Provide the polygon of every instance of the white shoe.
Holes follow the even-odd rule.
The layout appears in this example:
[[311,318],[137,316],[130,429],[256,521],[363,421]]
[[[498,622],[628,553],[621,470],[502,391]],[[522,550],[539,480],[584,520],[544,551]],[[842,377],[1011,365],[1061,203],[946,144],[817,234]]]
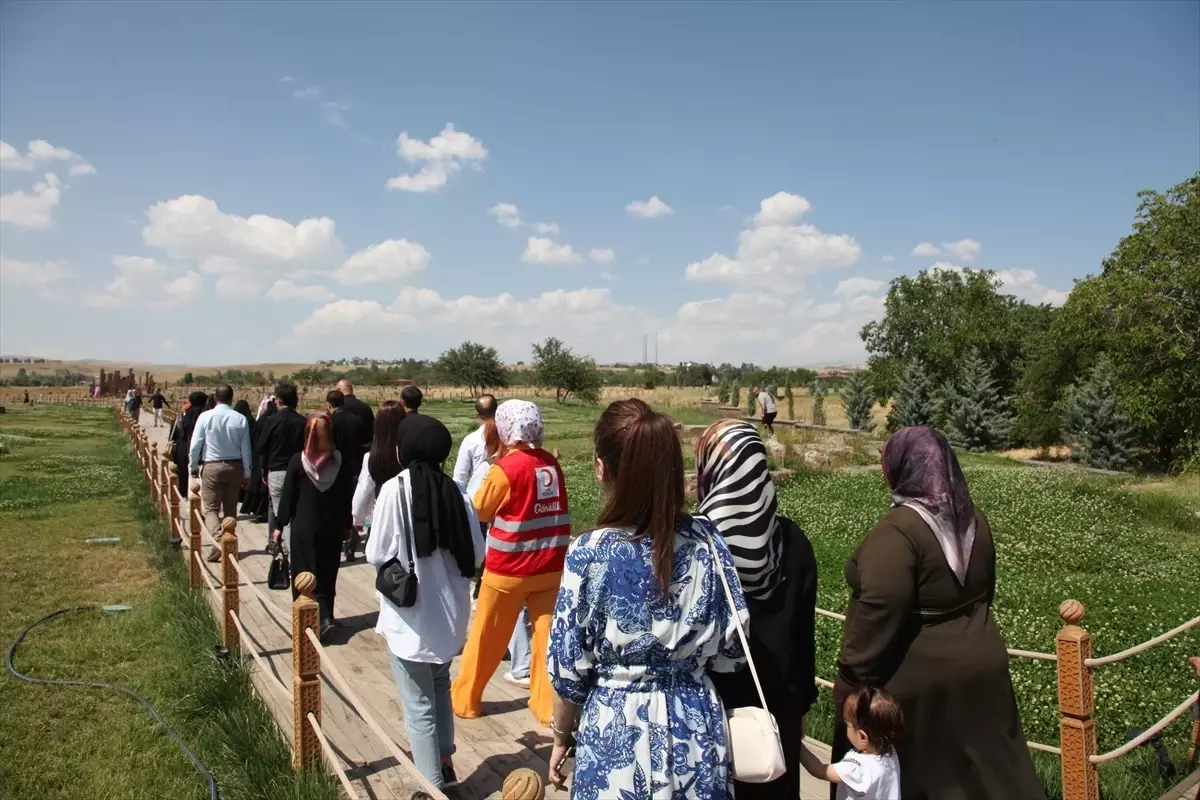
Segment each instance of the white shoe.
[[528,689],[530,686],[530,677],[520,678],[516,677],[511,671],[505,674],[504,679],[511,684]]

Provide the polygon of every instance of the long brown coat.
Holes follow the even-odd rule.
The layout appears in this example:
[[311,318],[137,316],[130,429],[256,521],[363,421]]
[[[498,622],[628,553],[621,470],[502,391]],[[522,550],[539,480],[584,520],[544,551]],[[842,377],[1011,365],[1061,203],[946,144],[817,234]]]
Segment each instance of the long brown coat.
[[[964,582],[960,585],[932,531],[914,510],[897,506],[870,531],[846,566],[845,577],[851,591],[834,693],[838,705],[852,689],[865,684],[885,687],[903,707],[906,731],[899,750],[903,800],[1044,800],[1044,791],[1028,753],[1013,692],[1006,650],[991,608],[995,587],[995,548],[985,514],[976,509],[976,534]],[[835,735],[835,759],[848,749],[839,713]]]

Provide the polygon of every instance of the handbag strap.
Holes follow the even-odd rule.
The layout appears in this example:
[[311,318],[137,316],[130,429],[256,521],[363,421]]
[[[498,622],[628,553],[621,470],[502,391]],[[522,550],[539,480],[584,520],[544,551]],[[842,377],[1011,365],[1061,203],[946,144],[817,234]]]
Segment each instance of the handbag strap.
[[400,501],[402,518],[408,530],[405,538],[410,572],[415,572],[415,558],[413,550],[413,543],[414,527],[407,496],[407,485],[403,476],[399,476],[399,497]]
[[757,673],[747,637],[743,628],[721,560],[714,542],[711,537],[720,534],[711,534],[707,542],[709,548],[713,556],[714,564],[724,590],[725,596],[729,605],[731,615],[740,638],[750,671],[763,709],[767,710],[767,702]]

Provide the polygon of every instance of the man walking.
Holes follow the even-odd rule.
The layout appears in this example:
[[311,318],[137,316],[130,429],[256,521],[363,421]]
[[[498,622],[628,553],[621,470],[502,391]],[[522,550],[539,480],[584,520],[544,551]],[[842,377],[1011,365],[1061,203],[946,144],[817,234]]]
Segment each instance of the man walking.
[[[232,408],[233,392],[231,385],[225,384],[217,388],[214,394],[216,407],[199,415],[192,437],[189,455],[190,474],[201,479],[201,502],[206,527],[214,539],[219,538],[221,520],[225,517],[236,517],[240,489],[248,484],[252,469],[252,461],[249,424],[246,417]],[[214,546],[206,559],[211,562],[219,562],[221,558],[220,550]]]
[[496,398],[490,394],[483,394],[475,401],[475,414],[480,426],[465,437],[459,448],[453,473],[453,478],[460,488],[466,492],[469,497],[473,498],[490,465],[484,435],[484,430],[488,421],[493,419],[496,411]]
[[[332,430],[335,448],[342,454],[340,473],[345,474],[347,483],[351,487],[356,486],[363,461],[363,455],[369,451],[372,440],[365,423],[347,408],[345,395],[338,388],[327,393],[327,402],[332,421]],[[353,487],[347,497],[343,552],[347,562],[353,561],[359,541],[359,537],[353,526],[353,516],[351,506]]]
[[345,412],[352,414],[358,418],[364,423],[366,430],[366,437],[369,443],[373,437],[374,416],[372,410],[368,404],[362,401],[354,395],[354,387],[348,379],[340,379],[335,388],[343,393],[344,401],[343,408]]
[[401,393],[400,401],[407,414],[417,414],[423,399],[423,394],[419,388],[413,384],[404,388]]
[[170,408],[170,405],[160,390],[156,388],[151,400],[153,409],[154,427],[159,427],[162,421],[164,407]]
[[773,422],[777,414],[777,409],[775,399],[770,392],[766,392],[765,388],[761,390],[757,386],[752,390],[757,396],[757,402],[762,412],[761,424],[766,427],[770,435],[774,436]]
[[[278,513],[287,467],[293,456],[303,450],[305,418],[295,410],[299,402],[297,387],[290,383],[278,383],[274,391],[274,401],[277,411],[266,418],[257,438],[258,456],[268,489],[272,514]],[[284,529],[285,548],[290,552],[290,539],[291,525]]]

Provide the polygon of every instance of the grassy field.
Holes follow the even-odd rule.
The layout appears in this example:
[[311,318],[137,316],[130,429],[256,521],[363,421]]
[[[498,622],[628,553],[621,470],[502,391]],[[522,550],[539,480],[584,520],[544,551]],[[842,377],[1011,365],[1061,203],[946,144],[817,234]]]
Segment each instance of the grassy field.
[[[1000,457],[964,455],[962,461],[975,501],[988,514],[998,546],[998,583],[995,610],[1009,647],[1052,653],[1061,622],[1056,611],[1061,600],[1075,598],[1087,605],[1086,627],[1092,634],[1096,656],[1113,653],[1149,639],[1200,613],[1200,595],[1195,584],[1200,565],[1200,476],[1160,480],[1098,477],[1070,471],[1032,469]],[[779,486],[780,512],[796,520],[811,538],[819,561],[819,606],[843,611],[849,596],[841,571],[860,540],[889,507],[891,499],[879,472],[817,472],[789,463],[797,475]],[[1129,728],[1146,728],[1196,689],[1186,657],[1200,653],[1200,632],[1195,630],[1122,663],[1099,668],[1096,674],[1096,715],[1101,753],[1121,745]],[[591,464],[591,433],[597,409],[543,404],[548,447],[559,447],[567,480],[573,528],[580,530],[593,524],[602,502]],[[1048,744],[1058,744],[1056,675],[1053,663],[1014,659],[1013,678],[1028,738]],[[1100,769],[1106,800],[1147,800],[1167,789],[1158,776],[1152,751],[1143,748]],[[818,673],[832,680],[841,624],[822,618],[818,622]],[[432,403],[426,411],[446,421],[457,441],[475,426],[468,403]],[[1189,724],[1187,715],[1165,732],[1176,766],[1185,767]],[[809,722],[813,735],[829,741],[832,706],[825,691]],[[1059,794],[1058,759],[1034,753],[1052,798]],[[662,408],[683,423],[708,422],[696,411]],[[691,447],[685,443],[686,465],[693,467]]]
[[[93,611],[65,615],[33,630],[17,653],[16,668],[37,677],[121,683],[146,697],[215,774],[222,798],[289,798],[293,800],[332,800],[338,796],[332,778],[315,774],[293,776],[289,745],[255,692],[245,668],[220,664],[211,653],[218,636],[212,614],[204,599],[188,590],[181,557],[167,547],[165,523],[155,518],[141,475],[109,408],[44,407],[12,410],[0,417],[0,638],[5,648],[25,625],[55,609],[78,604],[131,604],[131,612],[111,615]],[[123,695],[101,690],[33,685],[17,681],[5,670],[0,685],[0,795],[15,800],[147,800],[208,797],[202,777],[142,708]],[[118,544],[84,544],[84,537],[121,537]]]

